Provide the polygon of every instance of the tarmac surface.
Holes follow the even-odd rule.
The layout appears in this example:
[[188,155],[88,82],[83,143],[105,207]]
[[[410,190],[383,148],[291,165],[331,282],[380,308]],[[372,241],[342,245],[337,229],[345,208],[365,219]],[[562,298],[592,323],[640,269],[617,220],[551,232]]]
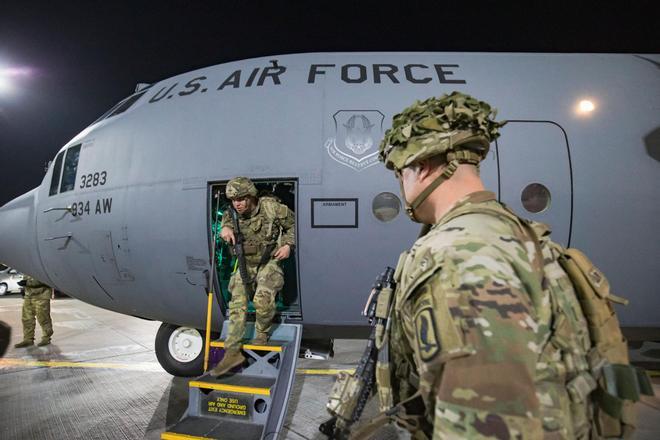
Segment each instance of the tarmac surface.
[[[107,311],[70,298],[59,298],[51,302],[54,330],[53,343],[49,346],[14,349],[13,344],[22,340],[22,326],[20,320],[22,301],[20,295],[0,296],[0,319],[12,327],[11,347],[0,361],[0,439],[159,439],[162,432],[182,416],[187,405],[189,379],[173,377],[164,371],[157,362],[153,347],[156,332],[160,324]],[[318,425],[329,417],[324,407],[337,370],[354,369],[366,342],[358,340],[335,340],[335,357],[326,361],[298,359],[296,379],[281,439],[325,439],[318,431]],[[653,440],[660,438],[660,398],[645,398],[638,404],[639,422],[634,439]],[[379,439],[409,439],[408,433],[389,425],[377,434]],[[660,352],[660,343],[649,346],[647,342],[641,350],[650,353]],[[653,380],[656,393],[660,397],[660,377]],[[37,324],[37,342],[42,334]]]

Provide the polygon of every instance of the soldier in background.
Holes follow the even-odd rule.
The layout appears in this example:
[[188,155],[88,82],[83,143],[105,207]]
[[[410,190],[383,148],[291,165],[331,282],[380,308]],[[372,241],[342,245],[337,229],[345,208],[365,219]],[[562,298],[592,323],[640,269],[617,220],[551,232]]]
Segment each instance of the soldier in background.
[[25,287],[24,298],[22,312],[23,334],[23,340],[13,346],[17,349],[34,345],[35,331],[35,316],[41,327],[42,331],[42,340],[36,345],[41,346],[45,346],[50,344],[53,332],[52,321],[50,314],[50,303],[52,292],[51,287],[30,276],[26,276],[24,280],[17,283]]
[[[239,215],[239,228],[244,237],[244,250],[248,275],[254,282],[254,305],[256,313],[256,337],[252,343],[256,345],[263,345],[267,343],[272,321],[276,311],[276,295],[283,286],[284,279],[280,261],[289,257],[295,245],[295,219],[292,211],[272,196],[257,197],[257,190],[251,180],[245,177],[238,177],[227,182],[226,195]],[[214,375],[221,375],[243,362],[245,358],[240,351],[241,342],[245,334],[245,324],[248,306],[248,297],[240,273],[237,269],[231,277],[228,288],[232,296],[229,306],[229,324],[228,333],[225,343],[225,354],[221,362],[210,372]],[[234,230],[230,214],[226,210],[222,218],[220,234],[223,240],[232,245],[235,241]]]
[[[415,221],[431,226],[400,259],[394,276],[398,284],[389,330],[389,362],[379,364],[377,376],[381,409],[395,415],[393,419],[413,432],[415,438],[539,438],[584,439],[592,434],[592,404],[588,395],[596,386],[590,377],[587,353],[591,345],[588,329],[570,280],[549,249],[528,236],[520,220],[497,201],[494,194],[485,190],[478,169],[503,123],[494,122],[495,112],[488,104],[458,92],[413,104],[395,117],[380,146],[380,159],[397,176],[408,215]],[[549,231],[539,224],[533,224],[540,238],[549,242]],[[404,402],[408,411],[392,411],[393,407]]]

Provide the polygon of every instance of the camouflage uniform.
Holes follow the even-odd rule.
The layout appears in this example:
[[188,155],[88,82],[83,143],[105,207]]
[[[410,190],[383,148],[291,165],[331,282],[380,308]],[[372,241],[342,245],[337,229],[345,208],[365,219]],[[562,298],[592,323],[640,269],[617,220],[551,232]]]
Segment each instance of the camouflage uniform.
[[26,281],[25,292],[22,311],[22,317],[24,341],[33,341],[35,336],[35,316],[42,329],[42,342],[49,342],[53,333],[52,322],[50,314],[50,302],[52,289],[40,281],[30,276],[26,276]]
[[[260,260],[269,247],[273,252],[283,245],[289,245],[293,249],[295,242],[294,234],[295,222],[293,213],[289,208],[272,197],[260,197],[252,212],[239,216],[239,226],[244,238],[244,249],[248,274],[250,278],[256,281],[254,300],[256,315],[256,333],[266,334],[270,331],[276,310],[276,296],[284,283],[283,272],[279,261],[272,257],[259,267]],[[237,270],[232,274],[228,287],[232,296],[229,306],[229,316],[230,320],[228,333],[225,343],[225,350],[238,350],[245,333],[245,324],[248,305],[248,297],[239,271]],[[222,217],[221,227],[233,228],[230,214],[227,210]]]
[[[588,371],[587,352],[590,347],[588,328],[569,278],[559,265],[548,231],[543,225],[523,223],[495,200],[494,194],[482,190],[457,201],[443,217],[400,258],[395,275],[398,284],[393,310],[390,315],[389,364],[379,378],[381,408],[385,410],[417,394],[423,398],[424,410],[416,414],[418,425],[406,425],[419,438],[556,438],[560,439],[589,438],[591,431],[592,407],[589,395],[596,386]],[[421,159],[443,153],[449,162],[477,164],[488,152],[488,143],[498,136],[497,129],[502,125],[489,120],[491,106],[459,93],[418,103],[397,115],[381,146],[381,157],[389,168],[399,170]],[[462,153],[458,147],[461,139],[471,139]],[[540,246],[529,232],[531,226],[541,239]],[[412,218],[415,209],[408,206]]]

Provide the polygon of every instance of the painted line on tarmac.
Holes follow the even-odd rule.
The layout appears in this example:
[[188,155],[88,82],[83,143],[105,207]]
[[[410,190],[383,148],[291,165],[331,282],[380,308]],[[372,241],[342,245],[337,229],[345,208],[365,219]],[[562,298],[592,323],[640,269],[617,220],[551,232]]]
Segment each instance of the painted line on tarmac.
[[[73,368],[121,369],[126,370],[156,372],[162,372],[164,371],[159,364],[151,362],[113,363],[81,362],[59,361],[44,361],[30,360],[11,358],[2,358],[0,361],[0,369],[7,369],[23,367]],[[356,369],[296,369],[296,374],[303,375],[330,375],[335,376],[342,372],[353,373]],[[646,370],[651,377],[660,377],[660,371],[656,370]]]
[[57,361],[41,361],[10,358],[0,359],[0,369],[4,369],[24,367],[36,367],[59,368],[86,368],[109,369],[115,369],[139,371],[145,371],[154,372],[163,371],[159,364],[151,362],[135,362],[127,364],[111,363],[85,362]]
[[[160,372],[164,371],[158,363],[150,362],[114,363],[86,362],[56,361],[43,361],[12,358],[0,359],[0,369],[7,369],[25,367],[69,368],[86,368],[109,369],[115,369],[139,371]],[[302,375],[336,375],[342,372],[353,373],[356,369],[296,369],[296,373]]]
[[296,374],[307,375],[338,375],[340,372],[353,373],[356,369],[296,369]]

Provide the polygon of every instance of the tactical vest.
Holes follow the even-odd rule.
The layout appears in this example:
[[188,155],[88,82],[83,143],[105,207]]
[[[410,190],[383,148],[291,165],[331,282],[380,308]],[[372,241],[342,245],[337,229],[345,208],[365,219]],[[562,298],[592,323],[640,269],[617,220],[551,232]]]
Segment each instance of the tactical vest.
[[259,199],[259,205],[258,212],[247,218],[243,218],[239,216],[239,225],[245,241],[243,246],[246,257],[247,264],[250,266],[257,266],[266,252],[272,252],[276,246],[281,230],[281,226],[279,223],[281,205],[275,198],[269,197],[263,197]]
[[[483,203],[471,203],[452,210],[442,219],[444,224],[460,216],[470,214],[486,214],[514,224],[513,232],[521,243],[532,243],[535,248],[532,264],[543,290],[543,297],[531,298],[539,325],[547,325],[550,330],[548,339],[544,343],[537,363],[536,380],[543,426],[546,432],[558,432],[565,438],[629,437],[634,430],[635,421],[634,402],[639,400],[640,394],[653,394],[650,382],[644,372],[629,365],[627,347],[611,302],[626,302],[609,292],[609,284],[603,274],[579,250],[563,248],[549,239],[549,230],[545,225],[521,219],[502,205],[490,206]],[[403,322],[395,322],[380,342],[381,347],[388,342],[396,348],[383,357],[377,368],[378,391],[381,403],[381,410],[393,412],[392,406],[421,393],[428,405],[430,389],[420,389],[415,367],[412,363],[412,351],[404,342]],[[400,258],[395,279],[400,282],[402,265],[408,253],[404,253]],[[424,418],[431,422],[433,415],[426,413]],[[391,319],[394,307],[389,307]],[[397,308],[400,301],[406,298],[397,298]]]

